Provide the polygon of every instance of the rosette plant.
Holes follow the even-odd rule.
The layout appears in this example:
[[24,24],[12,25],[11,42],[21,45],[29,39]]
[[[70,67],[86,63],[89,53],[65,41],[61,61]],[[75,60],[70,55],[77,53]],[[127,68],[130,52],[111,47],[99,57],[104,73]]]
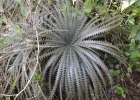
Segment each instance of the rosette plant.
[[[34,31],[28,32],[26,27],[25,31],[26,35],[20,43],[13,43],[12,46],[3,49],[2,54],[2,60],[8,61],[5,65],[6,72],[9,77],[8,85],[13,79],[17,79],[16,80],[13,86],[15,90],[10,91],[9,93],[20,92],[19,98],[23,98],[25,96],[29,98],[33,96],[36,100],[39,100],[47,98],[50,100],[54,99],[57,95],[58,100],[83,100],[96,99],[101,100],[103,96],[103,89],[105,89],[106,83],[106,77],[111,81],[111,75],[106,65],[103,61],[100,55],[100,52],[104,52],[109,54],[113,56],[120,61],[124,61],[121,57],[121,51],[110,43],[101,40],[105,32],[110,30],[120,25],[121,21],[120,16],[109,17],[104,19],[97,16],[93,18],[87,17],[84,13],[84,6],[87,4],[83,4],[78,0],[73,4],[68,0],[61,0],[50,3],[46,1],[42,1],[39,5],[39,7],[36,19],[36,32]],[[42,81],[48,84],[46,87],[41,85],[37,82],[30,80],[36,74],[41,73],[44,80]],[[27,87],[25,84],[30,82]],[[39,64],[35,64],[37,60]],[[25,87],[24,91],[20,91]],[[38,50],[38,55],[36,59],[36,57]],[[39,95],[42,94],[42,97]]]

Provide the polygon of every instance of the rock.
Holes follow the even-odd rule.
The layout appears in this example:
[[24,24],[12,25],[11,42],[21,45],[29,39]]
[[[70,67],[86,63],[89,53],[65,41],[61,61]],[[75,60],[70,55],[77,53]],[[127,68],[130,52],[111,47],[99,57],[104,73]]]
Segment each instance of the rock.
[[134,95],[134,91],[131,90],[130,93],[132,95]]
[[120,100],[117,98],[113,98],[110,100]]
[[139,100],[140,98],[136,97],[138,96],[133,96],[133,100]]

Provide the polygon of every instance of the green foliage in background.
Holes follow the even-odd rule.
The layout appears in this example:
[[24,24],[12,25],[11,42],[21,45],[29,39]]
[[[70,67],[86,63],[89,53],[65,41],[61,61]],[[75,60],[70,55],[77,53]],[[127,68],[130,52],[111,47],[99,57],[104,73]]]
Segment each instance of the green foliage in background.
[[126,98],[126,94],[128,94],[128,89],[127,89],[124,87],[117,85],[115,85],[114,88],[114,92],[118,94],[119,95],[120,95],[124,98]]
[[123,11],[124,15],[126,15],[125,19],[124,20],[127,25],[127,26],[130,31],[128,34],[128,37],[129,35],[127,42],[128,40],[129,44],[128,49],[124,53],[128,58],[128,62],[129,66],[135,69],[135,70],[140,72],[140,1],[138,0],[131,0],[132,4],[130,5]]

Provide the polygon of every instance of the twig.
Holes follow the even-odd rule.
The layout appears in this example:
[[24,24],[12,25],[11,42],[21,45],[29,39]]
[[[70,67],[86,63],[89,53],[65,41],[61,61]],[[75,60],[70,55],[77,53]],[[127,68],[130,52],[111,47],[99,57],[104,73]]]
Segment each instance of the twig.
[[[31,80],[34,75],[36,70],[39,63],[38,57],[39,59],[38,55],[39,57],[39,51],[40,51],[39,47],[39,43],[38,32],[36,26],[34,26],[35,30],[36,30],[36,34],[37,44],[38,45],[37,48],[38,46],[37,51],[37,57],[36,55],[37,61],[35,67],[33,71],[33,73],[25,86],[18,94],[17,93],[14,99],[15,100],[16,100],[16,99],[27,87],[31,81]],[[36,9],[37,11],[38,6],[37,5]],[[40,2],[42,0],[38,1]],[[36,11],[35,12],[36,15]]]
[[0,94],[1,95],[7,97],[12,97],[17,95],[15,94],[10,95],[4,94]]
[[134,83],[132,79],[130,79],[131,83],[135,86],[139,88],[140,88],[140,87],[139,87]]

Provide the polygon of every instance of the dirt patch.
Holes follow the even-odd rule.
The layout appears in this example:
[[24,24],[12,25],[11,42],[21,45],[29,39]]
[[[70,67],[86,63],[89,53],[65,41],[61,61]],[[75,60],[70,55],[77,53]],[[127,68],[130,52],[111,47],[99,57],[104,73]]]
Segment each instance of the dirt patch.
[[[125,86],[128,90],[128,94],[126,94],[126,98],[123,98],[122,96],[115,94],[113,89],[109,89],[107,92],[106,98],[103,99],[106,100],[140,100],[140,72],[138,72],[134,71],[136,72],[131,73],[131,77],[129,78],[126,77],[124,82],[125,84]],[[118,80],[115,80],[114,79],[115,83],[121,84],[117,82],[119,81]]]

